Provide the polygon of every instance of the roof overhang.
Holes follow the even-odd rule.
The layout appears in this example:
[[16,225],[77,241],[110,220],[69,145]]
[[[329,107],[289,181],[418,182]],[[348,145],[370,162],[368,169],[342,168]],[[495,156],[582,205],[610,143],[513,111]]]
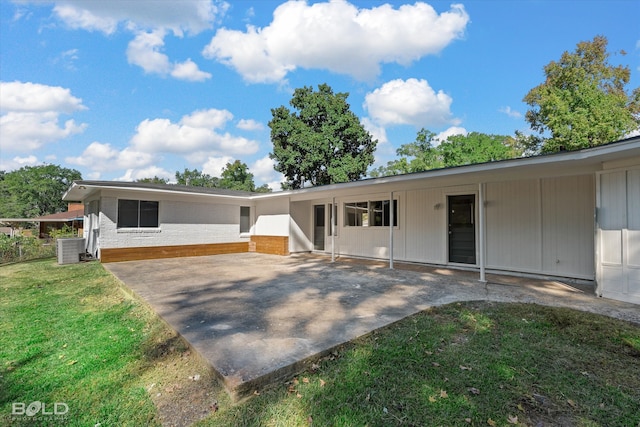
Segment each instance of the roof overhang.
[[581,150],[462,166],[427,171],[416,173],[378,178],[372,178],[351,182],[270,193],[257,193],[227,192],[214,189],[206,189],[195,187],[160,185],[145,185],[138,183],[99,181],[75,181],[62,198],[66,201],[85,201],[101,190],[124,190],[150,193],[177,194],[242,201],[271,199],[285,197],[294,200],[308,200],[318,197],[325,197],[333,193],[350,191],[355,193],[366,187],[368,192],[397,191],[413,186],[426,185],[450,185],[461,183],[502,181],[512,179],[521,179],[528,176],[542,177],[549,176],[558,176],[579,173],[593,173],[603,169],[603,164],[623,161],[630,158],[640,157],[640,136],[608,144]]
[[75,181],[62,197],[63,201],[76,202],[83,202],[102,190],[123,190],[143,193],[146,194],[171,194],[196,196],[234,200],[246,200],[254,193],[250,193],[235,191],[216,191],[216,189],[212,189],[197,187],[162,185],[146,185],[138,183],[115,181]]

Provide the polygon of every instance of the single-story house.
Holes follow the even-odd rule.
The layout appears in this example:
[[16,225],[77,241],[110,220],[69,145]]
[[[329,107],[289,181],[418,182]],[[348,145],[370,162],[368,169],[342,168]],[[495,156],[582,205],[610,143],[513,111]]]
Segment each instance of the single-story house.
[[96,181],[76,181],[64,196],[64,200],[84,202],[85,208],[84,233],[87,251],[104,262],[165,257],[251,251],[282,254],[313,251],[337,256],[362,257],[387,260],[392,269],[394,260],[477,270],[481,281],[487,272],[550,277],[595,283],[597,295],[640,304],[640,136],[588,149],[427,171],[417,173],[263,194],[169,185]]
[[39,223],[39,228],[38,237],[42,239],[49,239],[52,230],[60,230],[66,225],[79,235],[83,236],[84,204],[69,202],[67,206],[67,211],[33,218],[0,218],[0,224],[7,224],[9,227],[0,227],[0,232],[13,236],[18,234],[31,235],[31,230],[22,230],[22,226],[26,223]]
[[61,230],[65,225],[69,227],[73,230],[77,230],[79,236],[83,235],[84,206],[80,203],[69,203],[66,212],[61,212],[38,217],[33,219],[34,222],[39,222],[39,238],[49,238],[52,230]]

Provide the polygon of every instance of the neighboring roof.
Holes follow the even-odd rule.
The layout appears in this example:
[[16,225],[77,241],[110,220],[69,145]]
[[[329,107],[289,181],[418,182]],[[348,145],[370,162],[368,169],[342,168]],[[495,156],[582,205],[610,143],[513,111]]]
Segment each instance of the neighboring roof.
[[603,162],[623,160],[630,157],[640,156],[640,135],[627,139],[586,149],[520,158],[431,170],[401,175],[364,179],[357,181],[269,193],[256,193],[210,188],[183,186],[179,185],[138,183],[115,181],[75,181],[62,198],[69,201],[82,201],[99,189],[117,188],[121,189],[178,193],[200,194],[220,197],[246,199],[259,199],[283,197],[313,193],[330,192],[335,190],[392,184],[397,184],[424,179],[431,179],[460,176],[471,174],[481,174],[485,176],[492,173],[518,172],[529,168],[544,169],[551,169],[570,165],[586,167],[599,168]]
[[84,214],[84,207],[80,205],[80,208],[73,209],[69,211],[56,213],[43,216],[31,219],[33,221],[46,222],[64,222],[78,220],[83,220]]
[[84,217],[84,206],[79,206],[69,211],[56,213],[33,218],[0,218],[0,224],[6,224],[22,222],[61,222],[78,221],[82,221]]

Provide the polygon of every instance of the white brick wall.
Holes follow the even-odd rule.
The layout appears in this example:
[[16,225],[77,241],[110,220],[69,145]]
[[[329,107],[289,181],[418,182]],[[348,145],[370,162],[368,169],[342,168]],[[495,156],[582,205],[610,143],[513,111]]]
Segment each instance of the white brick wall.
[[[117,197],[103,196],[101,200],[101,227],[100,244],[101,248],[114,248],[194,244],[235,242],[249,240],[245,238],[240,238],[239,226],[240,212],[240,204],[217,204],[194,201],[176,200],[159,200],[159,228],[123,229],[117,229]],[[136,197],[144,200],[156,200],[150,197]],[[137,199],[128,195],[127,198]]]

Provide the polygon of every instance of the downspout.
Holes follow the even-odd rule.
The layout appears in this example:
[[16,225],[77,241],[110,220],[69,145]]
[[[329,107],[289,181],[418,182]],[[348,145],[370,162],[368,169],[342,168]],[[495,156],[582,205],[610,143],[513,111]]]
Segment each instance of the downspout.
[[485,269],[485,237],[486,239],[485,230],[485,195],[484,193],[485,187],[483,183],[479,183],[479,203],[478,207],[479,213],[479,253],[480,281],[482,283],[487,283]]
[[335,209],[335,197],[333,197],[332,200],[331,210],[330,214],[331,220],[331,242],[332,246],[331,261],[335,263],[335,236],[337,209]]
[[389,211],[390,209],[389,222],[389,268],[394,270],[393,248],[394,250],[394,226],[393,228],[394,220],[394,212],[393,205],[394,207],[393,191],[391,191],[390,194]]

